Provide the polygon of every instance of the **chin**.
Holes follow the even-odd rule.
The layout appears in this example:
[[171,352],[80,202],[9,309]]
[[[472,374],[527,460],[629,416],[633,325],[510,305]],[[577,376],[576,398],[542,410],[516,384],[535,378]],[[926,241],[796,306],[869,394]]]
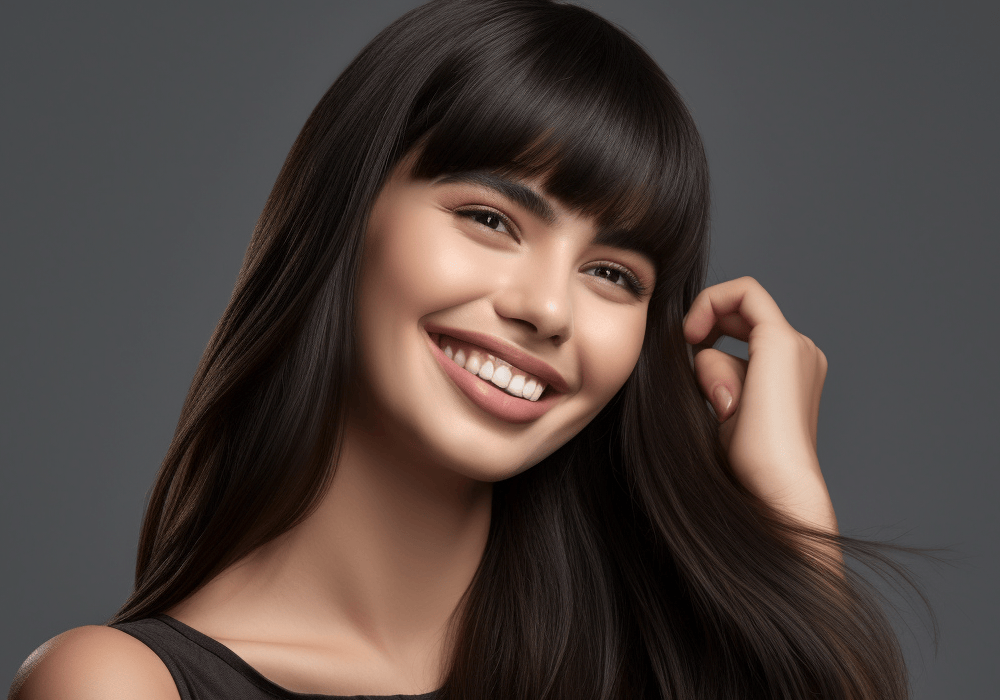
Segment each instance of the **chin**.
[[444,444],[440,442],[436,461],[442,467],[466,477],[479,481],[493,483],[505,480],[534,467],[570,441],[590,420],[585,420],[579,425],[549,434],[535,445],[516,445],[516,440],[501,438],[490,440],[485,444],[480,440],[463,441],[453,430],[442,436]]
[[489,441],[495,444],[484,445],[480,440],[465,441],[453,433],[449,435],[442,435],[443,441],[430,440],[426,445],[429,451],[428,460],[436,469],[444,469],[476,481],[492,483],[507,479],[532,467],[553,452],[556,448],[530,451],[514,450],[502,445],[502,441]]

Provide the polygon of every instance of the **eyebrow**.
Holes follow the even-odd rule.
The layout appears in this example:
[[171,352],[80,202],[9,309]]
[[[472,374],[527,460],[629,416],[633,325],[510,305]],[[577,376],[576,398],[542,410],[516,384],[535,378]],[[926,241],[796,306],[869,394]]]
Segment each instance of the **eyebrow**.
[[444,184],[465,183],[478,185],[492,190],[512,201],[522,207],[547,224],[554,224],[557,219],[556,213],[543,196],[535,190],[522,183],[508,179],[492,172],[480,170],[449,174],[439,179],[433,184]]
[[[506,178],[493,172],[485,170],[473,170],[449,174],[434,181],[433,185],[463,183],[479,185],[492,190],[523,207],[548,225],[556,223],[558,218],[555,212],[545,198],[537,191],[520,182]],[[648,253],[644,250],[635,246],[626,240],[631,235],[627,231],[615,229],[602,229],[597,231],[594,239],[596,243],[635,252],[652,262]]]

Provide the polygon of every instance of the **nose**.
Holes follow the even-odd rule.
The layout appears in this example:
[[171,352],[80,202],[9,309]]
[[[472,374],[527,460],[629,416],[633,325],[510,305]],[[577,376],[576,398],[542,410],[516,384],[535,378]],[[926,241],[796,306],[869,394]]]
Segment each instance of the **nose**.
[[556,260],[538,261],[534,264],[529,264],[522,258],[519,265],[506,276],[506,282],[494,296],[493,305],[497,314],[503,318],[526,327],[540,339],[550,340],[558,345],[569,339],[573,331],[573,314],[570,285],[570,277],[565,263],[561,264]]

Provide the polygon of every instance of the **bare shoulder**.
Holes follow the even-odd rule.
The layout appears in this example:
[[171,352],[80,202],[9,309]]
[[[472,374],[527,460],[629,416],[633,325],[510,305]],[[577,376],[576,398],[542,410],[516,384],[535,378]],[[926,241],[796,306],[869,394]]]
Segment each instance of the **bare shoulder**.
[[8,700],[131,700],[139,698],[154,700],[179,700],[179,694],[168,670],[156,654],[139,640],[117,629],[103,626],[84,626],[69,630],[47,641],[32,653],[21,666],[10,689]]

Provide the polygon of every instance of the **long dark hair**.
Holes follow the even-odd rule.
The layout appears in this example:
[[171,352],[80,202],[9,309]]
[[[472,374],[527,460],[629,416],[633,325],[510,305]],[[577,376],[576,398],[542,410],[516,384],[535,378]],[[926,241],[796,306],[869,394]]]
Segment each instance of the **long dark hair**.
[[787,521],[741,486],[729,471],[714,418],[699,392],[681,330],[682,317],[704,284],[708,258],[708,171],[700,138],[678,94],[648,55],[619,29],[585,9],[543,0],[435,0],[403,16],[379,34],[344,71],[312,112],[285,163],[251,240],[235,291],[198,368],[149,502],[139,542],[135,591],[110,622],[123,622],[166,611],[234,562],[303,520],[330,482],[337,461],[345,400],[356,370],[355,293],[368,215],[388,173],[407,153],[418,150],[415,177],[479,169],[542,178],[546,191],[570,207],[597,218],[613,243],[644,251],[656,262],[657,276],[641,356],[628,382],[590,425],[542,463],[493,487],[493,519],[483,560],[453,620],[451,667],[439,697],[444,698],[862,698],[897,699],[908,695],[905,671],[894,634],[875,599],[850,571],[842,569],[836,552],[878,557],[874,546],[809,530]]

